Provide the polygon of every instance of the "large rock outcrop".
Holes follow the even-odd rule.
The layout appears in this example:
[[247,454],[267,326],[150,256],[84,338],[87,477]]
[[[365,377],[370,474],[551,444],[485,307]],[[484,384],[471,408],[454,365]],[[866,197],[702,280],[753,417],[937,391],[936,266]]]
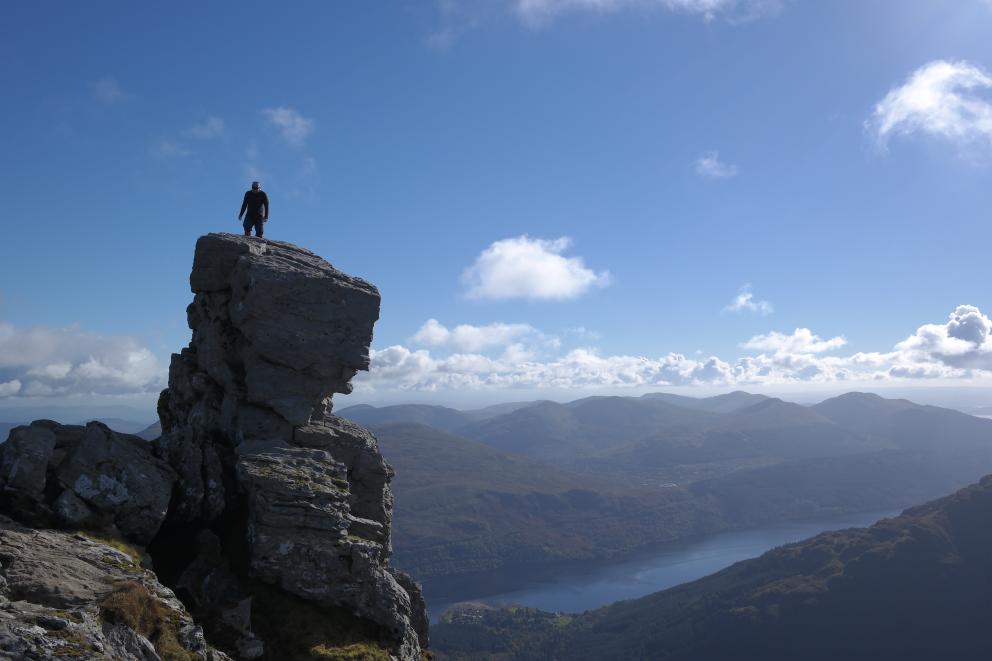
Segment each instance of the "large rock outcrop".
[[[350,392],[352,376],[369,367],[369,347],[381,300],[374,285],[339,272],[315,254],[292,245],[227,234],[210,234],[198,240],[190,282],[195,298],[186,311],[193,340],[171,360],[168,389],[158,399],[163,436],[153,443],[114,432],[98,422],[76,427],[42,420],[14,430],[0,450],[0,509],[34,531],[0,517],[0,652],[41,659],[80,651],[113,658],[244,659],[360,658],[418,660],[427,645],[427,615],[419,585],[389,566],[393,474],[370,431],[332,415],[332,394]],[[101,536],[134,544],[158,576],[103,546],[66,533],[38,528],[98,531]],[[52,614],[75,603],[72,617]],[[198,624],[219,650],[208,648]]]
[[372,433],[331,414],[331,395],[351,391],[350,380],[358,371],[368,369],[373,325],[378,318],[379,294],[373,285],[339,272],[318,256],[293,245],[216,233],[198,240],[190,282],[196,297],[186,312],[193,336],[189,346],[172,358],[168,388],[158,404],[163,431],[156,450],[179,474],[167,525],[188,534],[192,528],[243,531],[244,539],[227,541],[242,544],[249,577],[321,606],[343,608],[379,626],[395,644],[393,653],[402,658],[417,658],[426,641],[422,599],[415,585],[389,568],[392,471],[382,458]]

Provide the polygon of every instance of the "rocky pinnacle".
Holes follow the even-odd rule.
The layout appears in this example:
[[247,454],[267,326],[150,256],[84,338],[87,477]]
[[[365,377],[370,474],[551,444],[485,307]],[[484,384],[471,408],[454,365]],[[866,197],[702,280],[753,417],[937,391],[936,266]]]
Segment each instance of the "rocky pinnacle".
[[332,415],[331,395],[350,392],[352,376],[369,367],[369,348],[381,298],[375,286],[339,271],[313,253],[290,244],[227,234],[208,234],[197,241],[190,283],[195,298],[186,311],[193,340],[171,360],[168,389],[161,394],[159,409],[163,432],[155,450],[178,474],[166,526],[206,526],[237,511],[241,516],[250,577],[326,607],[342,607],[382,628],[395,643],[394,655],[404,659],[419,658],[427,635],[422,595],[412,580],[389,567],[392,500],[389,483],[393,473],[380,454],[375,437],[365,429]]

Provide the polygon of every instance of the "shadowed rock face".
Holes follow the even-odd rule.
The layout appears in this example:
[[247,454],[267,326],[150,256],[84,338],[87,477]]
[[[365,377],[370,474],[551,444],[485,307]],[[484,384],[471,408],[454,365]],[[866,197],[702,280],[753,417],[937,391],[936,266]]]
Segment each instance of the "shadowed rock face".
[[94,528],[106,529],[110,534],[126,537],[140,544],[146,544],[154,538],[165,519],[176,475],[169,465],[152,455],[146,442],[136,437],[113,432],[102,423],[92,422],[84,426],[60,424],[39,419],[30,425],[15,428],[0,449],[0,496],[4,510],[33,525],[66,527],[71,529]]
[[370,365],[368,351],[381,300],[374,285],[343,274],[314,254],[292,245],[226,234],[210,234],[198,240],[190,282],[195,296],[186,313],[193,335],[190,345],[171,359],[169,385],[158,403],[163,432],[155,450],[179,474],[167,526],[187,534],[240,514],[250,577],[327,607],[343,607],[379,625],[395,643],[394,653],[402,658],[416,658],[427,641],[422,598],[416,585],[389,568],[392,496],[388,485],[393,473],[380,454],[375,437],[365,429],[331,414],[331,395],[351,391],[350,378]]

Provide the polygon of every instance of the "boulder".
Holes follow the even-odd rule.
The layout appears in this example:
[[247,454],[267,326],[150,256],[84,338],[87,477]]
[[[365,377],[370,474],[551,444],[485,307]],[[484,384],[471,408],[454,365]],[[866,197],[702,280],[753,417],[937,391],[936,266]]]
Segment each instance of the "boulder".
[[121,535],[140,544],[147,544],[157,533],[166,516],[176,475],[167,463],[153,455],[149,444],[139,438],[114,432],[100,422],[92,422],[85,426],[63,425],[47,420],[39,420],[29,425],[13,429],[7,442],[0,449],[0,482],[3,486],[7,511],[24,522],[36,525],[57,525],[78,529],[105,529],[113,535]]

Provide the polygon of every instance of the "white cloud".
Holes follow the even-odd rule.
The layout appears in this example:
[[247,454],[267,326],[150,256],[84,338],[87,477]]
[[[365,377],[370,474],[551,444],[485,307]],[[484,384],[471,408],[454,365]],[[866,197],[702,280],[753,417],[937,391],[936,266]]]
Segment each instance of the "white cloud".
[[781,0],[514,0],[514,10],[518,17],[526,24],[533,27],[545,25],[562,14],[583,11],[604,13],[630,9],[660,9],[697,15],[707,21],[722,18],[735,22],[777,13],[785,3]]
[[219,137],[225,133],[225,123],[221,118],[213,116],[208,116],[205,121],[189,128],[184,133],[187,137],[203,140]]
[[483,251],[469,268],[463,273],[462,278],[467,287],[467,295],[472,298],[500,300],[519,298],[536,300],[576,298],[594,287],[606,286],[610,281],[609,271],[594,271],[586,267],[581,257],[566,257],[561,254],[570,246],[571,240],[565,236],[554,240],[532,239],[524,235],[519,237],[496,241]]
[[465,324],[459,325],[450,330],[435,319],[426,321],[411,339],[412,343],[423,346],[452,348],[457,351],[476,351],[497,346],[508,346],[523,337],[538,335],[536,329],[527,324],[517,324],[495,323],[483,326],[477,326]]
[[284,107],[262,109],[262,113],[272,125],[276,127],[285,141],[292,146],[298,147],[303,145],[306,139],[314,131],[314,120],[304,117],[293,108]]
[[992,321],[975,306],[963,305],[957,307],[949,316],[948,321],[944,324],[929,324],[922,326],[911,336],[896,346],[896,350],[908,359],[907,362],[915,364],[927,363],[940,365],[955,370],[992,370]]
[[93,94],[97,101],[106,105],[112,105],[125,100],[131,95],[125,92],[113,77],[105,77],[95,82],[90,85]]
[[891,90],[876,106],[866,125],[883,147],[892,135],[924,134],[941,138],[963,145],[977,143],[992,144],[992,106],[988,93],[992,85],[992,77],[979,67],[964,61],[935,60],[914,71],[904,84]]
[[708,151],[694,161],[694,167],[695,171],[699,176],[710,179],[722,179],[734,177],[738,174],[738,169],[736,165],[721,161],[719,157],[719,152],[715,151]]
[[0,397],[21,396],[66,396],[88,394],[125,394],[156,391],[165,385],[165,369],[148,349],[141,346],[132,338],[100,335],[86,332],[77,327],[59,328],[20,328],[5,322],[0,322]]
[[[528,336],[541,337],[541,332],[527,325],[529,334],[514,342],[513,333],[501,333],[498,341],[466,340],[459,350],[450,330],[430,321],[421,329],[424,343],[436,349],[457,351],[443,356],[426,349],[412,350],[398,344],[372,353],[371,373],[357,377],[356,386],[359,390],[399,390],[530,389],[535,390],[588,389],[707,385],[718,386],[779,385],[788,384],[899,381],[939,378],[992,381],[992,321],[975,306],[965,305],[956,308],[945,323],[925,324],[888,351],[839,353],[848,343],[842,335],[823,339],[807,328],[799,328],[789,334],[774,332],[755,336],[740,346],[753,353],[728,360],[715,356],[691,358],[675,352],[659,357],[632,355],[605,355],[590,347],[560,351],[559,344],[529,343]],[[485,349],[498,346],[504,350],[497,355],[486,355]]]
[[743,348],[762,351],[771,351],[778,355],[791,354],[813,354],[826,352],[845,346],[847,342],[843,335],[824,340],[807,328],[796,328],[793,333],[788,335],[774,331],[768,334],[755,336],[741,345]]
[[753,312],[765,315],[770,314],[775,310],[769,301],[763,300],[755,300],[750,284],[745,284],[731,303],[724,307],[724,311],[733,312]]

